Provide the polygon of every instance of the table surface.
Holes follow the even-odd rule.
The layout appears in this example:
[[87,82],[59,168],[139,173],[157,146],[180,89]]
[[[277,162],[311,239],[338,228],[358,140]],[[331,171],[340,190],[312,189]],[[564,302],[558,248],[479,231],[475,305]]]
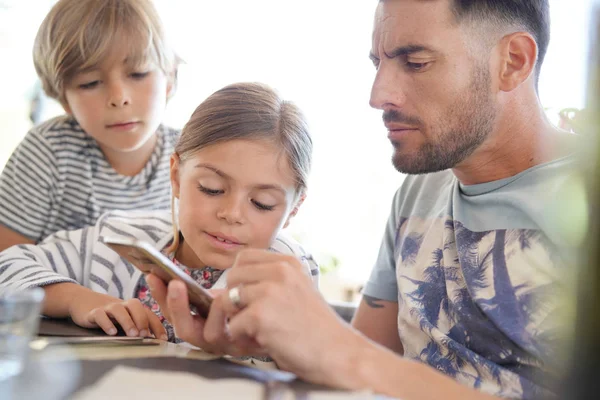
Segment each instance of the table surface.
[[[112,345],[112,351],[119,351],[126,355],[127,350],[135,350],[136,358],[89,359],[71,356],[63,359],[54,357],[43,357],[45,350],[40,351],[37,357],[32,356],[29,367],[16,383],[19,391],[13,393],[13,398],[26,398],[34,400],[38,398],[51,399],[50,392],[44,389],[44,384],[49,388],[62,385],[63,390],[53,398],[67,398],[74,393],[95,383],[110,370],[118,365],[142,369],[189,372],[210,379],[238,378],[264,383],[268,381],[279,380],[287,383],[288,388],[294,392],[296,398],[306,398],[309,391],[320,390],[334,390],[295,379],[290,380],[290,375],[275,371],[267,371],[238,364],[222,358],[206,360],[178,356],[169,356],[169,352],[176,348],[176,352],[195,351],[182,346],[163,342],[156,346],[145,346],[122,344]],[[68,321],[43,319],[40,321],[39,336],[103,336],[102,331],[81,328]],[[107,350],[106,345],[74,345],[73,346],[57,345],[48,350],[72,349],[81,346],[88,352],[94,352],[102,358],[102,352]],[[56,378],[65,379],[69,375],[73,376],[69,382],[59,383]],[[167,349],[158,357],[154,356],[160,346]],[[53,371],[67,371],[52,377]],[[3,390],[8,390],[6,386],[0,386],[0,398]],[[37,389],[30,384],[36,381]]]

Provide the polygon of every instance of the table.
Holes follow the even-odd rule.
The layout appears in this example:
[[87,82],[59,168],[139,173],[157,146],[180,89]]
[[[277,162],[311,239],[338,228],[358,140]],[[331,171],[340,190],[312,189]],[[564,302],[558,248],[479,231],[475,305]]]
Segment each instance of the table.
[[[345,393],[296,379],[290,374],[277,371],[266,371],[238,364],[189,347],[155,340],[156,345],[146,345],[142,346],[133,344],[105,345],[77,345],[73,346],[61,345],[50,346],[43,350],[34,352],[25,373],[12,381],[10,385],[0,385],[0,398],[3,400],[24,398],[30,400],[43,399],[47,400],[68,398],[82,389],[91,387],[116,366],[132,367],[143,370],[187,372],[211,380],[235,378],[251,382],[265,383],[269,381],[283,381],[296,399],[309,399],[308,393],[312,391],[328,391],[341,394]],[[40,333],[77,335],[88,336],[100,332],[91,332],[68,323],[48,320],[41,320]]]

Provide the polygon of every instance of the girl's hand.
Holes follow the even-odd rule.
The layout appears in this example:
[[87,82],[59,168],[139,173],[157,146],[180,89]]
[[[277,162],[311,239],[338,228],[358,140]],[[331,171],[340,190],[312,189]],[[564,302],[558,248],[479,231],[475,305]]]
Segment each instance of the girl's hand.
[[99,327],[105,332],[110,335],[115,335],[117,332],[115,321],[123,329],[127,336],[140,336],[147,337],[153,334],[157,339],[167,340],[167,334],[165,329],[157,316],[150,310],[142,305],[138,299],[131,299],[126,301],[102,294],[91,292],[79,297],[73,302],[69,308],[69,315],[77,325],[87,328],[92,328]]

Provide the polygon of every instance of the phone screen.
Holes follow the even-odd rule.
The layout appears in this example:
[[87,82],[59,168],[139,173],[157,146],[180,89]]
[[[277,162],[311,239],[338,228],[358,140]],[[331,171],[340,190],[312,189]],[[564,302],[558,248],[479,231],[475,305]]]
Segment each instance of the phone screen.
[[178,279],[184,282],[187,288],[190,304],[195,306],[195,312],[205,318],[207,317],[213,299],[211,294],[204,288],[179,268],[163,254],[149,244],[145,242],[134,239],[124,238],[116,238],[104,237],[103,242],[131,264],[140,270],[145,273],[152,273],[160,278],[163,282],[167,283],[172,279]]

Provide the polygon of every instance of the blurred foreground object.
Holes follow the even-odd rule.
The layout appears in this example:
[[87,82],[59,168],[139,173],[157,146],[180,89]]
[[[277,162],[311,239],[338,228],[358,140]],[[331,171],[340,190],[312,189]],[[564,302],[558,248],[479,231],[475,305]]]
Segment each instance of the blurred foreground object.
[[26,365],[27,358],[29,354],[29,343],[37,331],[44,294],[44,290],[40,288],[34,288],[21,291],[9,293],[0,293],[0,381],[8,380],[21,373]]
[[572,341],[573,345],[572,350],[569,375],[561,398],[574,400],[598,398],[600,394],[600,251],[599,243],[600,239],[600,171],[598,167],[600,127],[599,123],[600,115],[600,7],[596,6],[592,15],[592,25],[593,35],[591,39],[590,66],[587,107],[585,113],[578,111],[569,117],[580,122],[572,126],[579,133],[584,133],[585,146],[590,149],[582,164],[585,175],[590,216],[587,235],[580,248],[580,269],[573,273],[578,273],[575,334]]

